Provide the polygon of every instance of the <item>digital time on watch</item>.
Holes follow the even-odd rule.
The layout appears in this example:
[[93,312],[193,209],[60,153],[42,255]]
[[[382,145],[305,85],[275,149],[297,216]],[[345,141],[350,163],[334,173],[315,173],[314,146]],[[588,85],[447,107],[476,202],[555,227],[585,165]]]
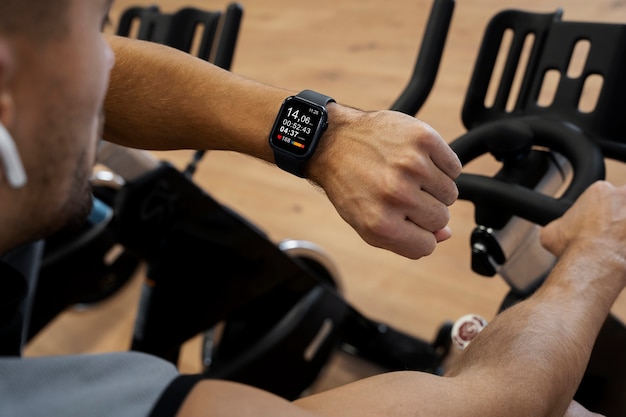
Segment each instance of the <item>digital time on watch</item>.
[[304,168],[306,163],[312,156],[323,133],[328,128],[327,104],[336,100],[311,90],[304,90],[298,94],[287,98],[282,105],[270,134],[269,143],[274,153],[276,165],[284,170],[300,177],[304,177]]

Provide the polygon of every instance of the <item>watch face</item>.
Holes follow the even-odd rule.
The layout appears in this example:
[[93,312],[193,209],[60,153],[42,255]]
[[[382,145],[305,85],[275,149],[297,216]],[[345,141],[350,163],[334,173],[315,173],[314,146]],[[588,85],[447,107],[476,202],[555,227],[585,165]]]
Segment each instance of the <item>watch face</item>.
[[278,116],[270,138],[270,141],[274,147],[285,150],[295,155],[302,156],[306,155],[310,150],[320,132],[324,125],[326,118],[326,114],[324,108],[318,105],[312,104],[294,97],[290,97],[284,103]]

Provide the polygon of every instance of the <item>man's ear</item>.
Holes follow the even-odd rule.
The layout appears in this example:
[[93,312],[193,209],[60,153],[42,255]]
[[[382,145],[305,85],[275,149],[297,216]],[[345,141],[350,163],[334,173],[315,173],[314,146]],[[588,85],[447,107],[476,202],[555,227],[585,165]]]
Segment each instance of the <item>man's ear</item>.
[[12,122],[15,111],[9,85],[13,70],[13,58],[11,54],[9,46],[5,39],[0,36],[0,169],[9,186],[13,188],[22,188],[26,183],[27,179],[14,139],[7,128]]

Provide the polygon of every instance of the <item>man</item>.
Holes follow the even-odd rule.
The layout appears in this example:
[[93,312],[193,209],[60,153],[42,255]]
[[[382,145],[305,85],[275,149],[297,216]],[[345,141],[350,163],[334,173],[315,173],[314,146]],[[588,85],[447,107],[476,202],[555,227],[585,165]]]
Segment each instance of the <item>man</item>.
[[[445,377],[413,372],[387,373],[292,402],[257,389],[229,382],[178,375],[172,365],[146,355],[129,353],[42,358],[0,358],[0,415],[17,416],[263,416],[522,416],[592,416],[571,400],[585,368],[595,338],[615,298],[626,283],[626,260],[620,250],[626,237],[626,190],[601,182],[590,188],[564,217],[543,229],[543,244],[562,259],[546,283],[534,296],[501,314],[473,342]],[[281,103],[290,92],[254,83],[165,47],[110,37],[106,43],[99,30],[112,0],[1,0],[0,5],[0,123],[0,173],[0,254],[45,236],[72,221],[80,221],[90,206],[88,179],[102,122],[101,114],[114,49],[118,58],[108,95],[106,137],[121,144],[156,149],[186,148],[235,150],[274,162],[267,138]],[[449,236],[447,207],[458,197],[453,179],[461,172],[458,160],[438,135],[426,125],[410,117],[391,112],[364,113],[330,102],[327,132],[303,173],[323,188],[340,213],[368,242],[411,258],[423,257]],[[24,292],[23,278],[9,265],[0,263],[0,319],[3,326],[14,317],[10,308]],[[152,142],[143,144],[124,132],[143,130]],[[150,88],[156,80],[169,80],[173,88]],[[246,114],[242,123],[232,126],[233,115]],[[150,126],[147,120],[170,120],[167,125]]]

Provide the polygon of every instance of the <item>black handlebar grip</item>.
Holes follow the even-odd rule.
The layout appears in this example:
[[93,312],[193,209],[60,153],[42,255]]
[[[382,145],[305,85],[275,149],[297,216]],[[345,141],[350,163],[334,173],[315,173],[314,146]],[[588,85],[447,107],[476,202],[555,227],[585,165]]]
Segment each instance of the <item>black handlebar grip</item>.
[[533,145],[545,147],[561,154],[568,160],[572,167],[573,175],[571,182],[560,198],[549,196],[519,185],[502,182],[494,178],[473,174],[462,173],[457,180],[460,199],[471,201],[476,205],[493,205],[532,222],[543,225],[561,216],[592,183],[605,177],[604,157],[598,145],[581,130],[575,126],[558,120],[531,116],[522,118],[502,120],[482,125],[470,131],[450,144],[464,165],[489,151],[488,143],[497,140],[498,135],[522,125],[532,132]]

